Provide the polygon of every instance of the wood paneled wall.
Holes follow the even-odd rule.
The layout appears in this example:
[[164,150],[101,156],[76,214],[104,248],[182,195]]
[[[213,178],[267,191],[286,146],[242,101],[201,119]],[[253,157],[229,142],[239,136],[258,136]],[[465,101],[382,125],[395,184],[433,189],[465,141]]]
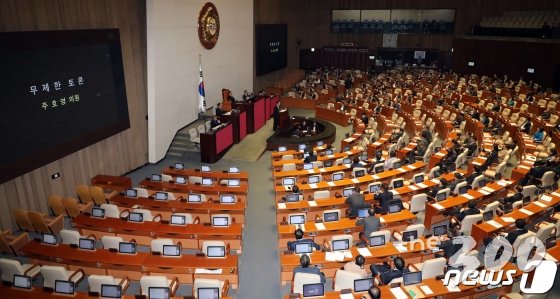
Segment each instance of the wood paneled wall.
[[[0,225],[1,229],[14,228],[10,210],[18,208],[47,212],[46,197],[51,194],[76,197],[75,184],[89,184],[91,177],[100,174],[120,175],[147,163],[147,123],[145,118],[147,114],[146,73],[146,5],[145,0],[0,0],[0,31],[28,31],[115,28],[120,30],[121,43],[131,128],[127,130],[5,183],[0,186]],[[57,179],[51,180],[51,174],[59,172],[61,176]]]
[[[351,42],[358,46],[376,48],[382,46],[382,34],[349,34],[331,33],[330,29],[331,13],[332,9],[415,9],[448,8],[456,9],[455,35],[464,35],[469,33],[474,25],[480,21],[483,16],[498,16],[507,10],[560,10],[560,1],[552,0],[529,1],[523,0],[378,0],[272,0],[255,0],[255,22],[267,23],[282,22],[288,23],[288,69],[299,68],[299,48],[319,48],[325,46],[336,46],[343,42]],[[435,48],[445,51],[450,51],[453,46],[453,35],[429,35],[403,34],[398,37],[398,47],[415,48],[418,43],[424,48]],[[284,71],[280,71],[260,77],[255,77],[255,88],[259,88],[263,84],[273,82],[274,78],[279,77]],[[295,44],[297,40],[301,41],[300,45]]]

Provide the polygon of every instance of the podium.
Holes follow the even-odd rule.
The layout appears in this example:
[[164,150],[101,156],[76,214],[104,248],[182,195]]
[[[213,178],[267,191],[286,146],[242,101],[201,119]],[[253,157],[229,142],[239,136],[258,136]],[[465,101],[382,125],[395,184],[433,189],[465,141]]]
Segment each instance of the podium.
[[233,125],[230,123],[224,126],[213,132],[205,133],[200,133],[200,142],[201,162],[206,163],[214,163],[220,159],[229,149],[233,144]]
[[289,128],[290,126],[290,117],[289,112],[287,108],[286,107],[283,111],[281,110],[279,114],[278,127],[279,130],[281,131]]
[[236,109],[231,111],[224,115],[220,116],[220,121],[223,123],[229,122],[232,126],[233,132],[233,143],[238,144],[247,134],[247,114],[245,110],[244,106],[240,106],[241,111]]

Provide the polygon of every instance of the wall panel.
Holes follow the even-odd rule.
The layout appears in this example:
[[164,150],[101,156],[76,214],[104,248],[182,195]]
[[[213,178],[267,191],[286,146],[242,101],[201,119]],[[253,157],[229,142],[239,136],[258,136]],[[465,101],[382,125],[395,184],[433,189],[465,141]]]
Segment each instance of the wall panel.
[[[0,205],[10,208],[0,210],[0,228],[15,228],[9,211],[17,207],[47,212],[46,197],[51,194],[76,197],[75,184],[82,183],[89,184],[90,177],[100,174],[120,175],[142,165],[147,162],[147,126],[145,118],[147,113],[146,78],[146,10],[145,0],[79,0],[0,0],[0,31],[23,31],[119,28],[120,32],[125,79],[131,128],[127,130],[19,177],[0,185]],[[52,181],[50,176],[57,171],[62,176]]]

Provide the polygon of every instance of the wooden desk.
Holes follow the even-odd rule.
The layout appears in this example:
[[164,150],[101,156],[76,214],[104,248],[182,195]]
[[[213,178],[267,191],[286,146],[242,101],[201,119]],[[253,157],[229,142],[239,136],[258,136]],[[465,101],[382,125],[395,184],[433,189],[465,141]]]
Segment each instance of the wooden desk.
[[97,175],[91,179],[91,184],[94,186],[98,186],[105,190],[109,190],[122,191],[128,189],[132,187],[131,179],[128,177],[119,176],[101,175]]
[[178,226],[150,221],[139,223],[130,222],[116,218],[98,218],[92,217],[82,214],[72,219],[72,223],[74,227],[80,230],[82,235],[95,234],[99,239],[104,235],[115,235],[122,236],[125,240],[134,239],[141,245],[150,246],[152,239],[161,238],[169,238],[182,242],[183,248],[196,249],[200,249],[204,240],[221,240],[227,243],[229,242],[232,249],[241,249],[241,240],[243,224],[233,223],[228,227],[214,227],[203,224],[190,224],[183,226]]
[[[357,150],[348,150],[350,151],[339,152],[332,155],[327,155],[317,156],[317,161],[322,161],[322,162],[330,160],[335,160],[350,157],[361,154],[361,151]],[[296,164],[296,166],[303,167],[304,159],[300,159],[284,160],[281,159],[272,161],[272,166],[274,170],[281,170],[284,164]]]
[[315,117],[317,118],[326,120],[335,123],[344,127],[348,126],[348,121],[350,118],[350,114],[334,111],[336,110],[327,109],[326,107],[316,106],[315,109]]
[[211,133],[200,133],[200,144],[201,162],[206,163],[214,163],[220,159],[229,149],[233,144],[234,142],[233,125],[230,123]]
[[162,174],[170,175],[174,177],[178,176],[189,177],[194,176],[198,177],[211,178],[215,180],[228,179],[239,179],[243,181],[248,180],[248,172],[230,173],[226,171],[221,171],[201,172],[200,169],[189,169],[179,170],[169,166],[162,169]]
[[219,181],[215,181],[213,186],[207,186],[192,184],[178,184],[171,182],[154,182],[148,179],[143,179],[138,185],[143,188],[155,190],[174,192],[186,193],[225,194],[247,194],[248,190],[248,181],[240,181],[240,187],[230,187],[219,184]]

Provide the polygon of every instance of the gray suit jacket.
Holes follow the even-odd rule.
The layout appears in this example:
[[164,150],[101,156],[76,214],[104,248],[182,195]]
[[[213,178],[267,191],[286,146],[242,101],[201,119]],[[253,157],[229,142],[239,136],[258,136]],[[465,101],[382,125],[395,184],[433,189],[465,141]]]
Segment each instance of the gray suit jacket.
[[[368,216],[367,218],[361,219],[356,222],[356,225],[363,225],[364,227],[364,237],[369,240],[369,237],[372,232],[375,232],[379,230],[380,224],[380,220],[378,217],[374,216]],[[388,241],[387,239],[386,242]]]
[[363,194],[359,194],[355,193],[351,195],[345,200],[345,203],[350,205],[350,215],[352,216],[356,216],[357,214],[357,210],[362,206],[365,204],[365,198]]

